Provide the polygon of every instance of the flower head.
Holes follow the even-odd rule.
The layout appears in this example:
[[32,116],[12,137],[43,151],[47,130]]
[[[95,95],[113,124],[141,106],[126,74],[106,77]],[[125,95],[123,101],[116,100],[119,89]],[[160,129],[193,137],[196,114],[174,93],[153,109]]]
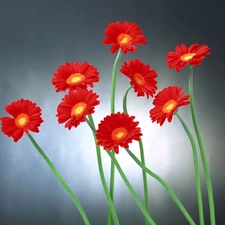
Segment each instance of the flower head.
[[195,66],[200,65],[205,56],[211,53],[209,53],[210,48],[206,45],[200,45],[196,43],[188,47],[184,44],[179,45],[181,46],[176,46],[175,50],[177,51],[173,52],[168,52],[166,56],[167,58],[167,63],[169,68],[175,68],[178,73],[182,67],[183,68],[188,64],[192,65],[190,66]]
[[106,28],[104,33],[106,37],[102,42],[104,44],[111,44],[113,45],[109,48],[112,54],[116,52],[120,47],[122,51],[125,55],[128,51],[133,52],[137,50],[137,47],[133,44],[146,44],[146,38],[142,35],[143,33],[140,29],[140,27],[134,23],[125,21],[121,23],[118,20],[117,22],[108,24],[108,27]]
[[156,122],[160,124],[160,126],[162,126],[166,118],[170,123],[172,120],[173,114],[177,111],[179,107],[189,104],[190,102],[188,101],[190,97],[189,95],[185,95],[181,88],[174,86],[170,86],[166,88],[165,88],[156,95],[153,104],[155,107],[149,111],[152,122]]
[[78,88],[87,88],[87,86],[93,87],[93,82],[98,82],[99,80],[99,73],[95,67],[91,65],[86,62],[83,63],[79,62],[74,62],[70,64],[69,63],[65,63],[65,64],[60,66],[54,74],[53,76],[52,83],[55,87],[56,88],[56,92],[65,91],[68,89],[71,90],[75,90]]
[[71,126],[77,127],[81,122],[85,122],[86,120],[86,115],[94,113],[94,107],[101,103],[97,99],[99,96],[91,90],[83,89],[77,89],[75,92],[71,91],[62,99],[62,102],[58,105],[57,110],[58,123],[61,124],[66,122],[65,127],[69,129],[69,130],[73,127]]
[[96,139],[98,140],[97,144],[104,147],[105,150],[110,150],[114,149],[115,153],[118,154],[119,152],[119,146],[123,147],[124,148],[129,148],[128,144],[132,142],[132,140],[136,140],[138,141],[140,140],[140,136],[142,136],[141,129],[136,126],[140,123],[138,122],[134,122],[134,116],[130,116],[126,114],[118,112],[116,114],[112,114],[107,116],[102,120],[98,126],[98,130],[96,132]]
[[5,111],[11,115],[12,115],[12,119],[11,117],[1,117],[0,120],[2,123],[2,132],[9,137],[12,137],[16,143],[22,136],[23,136],[24,132],[28,134],[29,130],[33,132],[39,132],[38,128],[43,121],[41,117],[41,108],[36,105],[36,103],[34,103],[29,100],[20,99],[11,103],[5,107]]
[[145,93],[148,99],[150,97],[148,96],[153,96],[157,88],[155,78],[157,77],[157,74],[155,70],[150,70],[150,65],[142,63],[139,59],[135,59],[137,60],[128,60],[128,64],[127,62],[125,62],[120,70],[120,72],[130,78],[130,85],[134,86],[134,91],[137,92],[137,96],[144,96]]

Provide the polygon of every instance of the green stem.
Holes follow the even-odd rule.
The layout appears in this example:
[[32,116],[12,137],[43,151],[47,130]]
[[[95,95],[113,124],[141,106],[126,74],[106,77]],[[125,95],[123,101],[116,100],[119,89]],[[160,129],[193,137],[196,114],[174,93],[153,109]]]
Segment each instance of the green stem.
[[[119,60],[121,56],[121,49],[119,49],[119,50],[116,57],[113,68],[112,74],[111,91],[111,113],[115,113],[115,95],[116,85],[117,69],[118,71]],[[110,195],[113,202],[114,199],[114,188],[115,172],[115,168],[112,160],[111,159],[110,174]],[[112,216],[110,210],[108,212],[108,225],[112,225]],[[113,150],[113,154],[112,157],[115,157],[115,154]]]
[[173,191],[165,181],[157,175],[150,170],[144,165],[141,162],[129,149],[126,149],[127,152],[132,158],[144,171],[154,178],[159,182],[160,182],[170,195],[173,199],[177,205],[183,213],[184,215],[191,225],[196,225],[195,223],[183,205],[179,199]]
[[[113,161],[114,160],[111,160],[110,169],[110,186],[109,190],[110,192],[110,196],[112,200],[113,203],[114,200],[114,188],[115,172],[115,167]],[[112,215],[110,210],[108,210],[108,223],[106,224],[111,225],[112,225]],[[115,154],[113,150],[112,158],[113,156],[115,159]]]
[[[144,193],[144,197],[145,207],[147,211],[148,213],[149,211],[149,201],[148,188],[147,175],[145,171],[143,169],[142,171],[143,181]],[[123,101],[123,110],[125,114],[128,114],[127,105],[127,96],[129,92],[132,87],[133,86],[128,86],[124,94]],[[139,144],[140,154],[141,158],[141,162],[145,165],[145,160],[144,149],[142,139],[140,139]],[[147,225],[149,224],[147,219],[146,218],[145,223]]]
[[207,189],[208,197],[209,204],[210,216],[211,225],[215,225],[216,224],[215,219],[215,214],[214,203],[213,192],[210,175],[208,167],[204,149],[203,143],[198,125],[197,120],[197,118],[194,104],[193,85],[193,68],[191,65],[189,68],[189,89],[190,101],[190,105],[193,123],[197,138],[199,146],[202,162],[205,175]]
[[[148,198],[149,200],[148,189],[147,174],[142,168],[143,185],[144,187],[144,195],[145,203],[145,207],[147,211],[148,213],[149,211],[149,203]],[[141,161],[144,166],[145,166],[145,160],[144,149],[142,141],[142,139],[140,139],[139,144],[140,151]],[[145,224],[147,225],[149,224],[147,220],[146,219]]]
[[129,85],[125,91],[123,98],[123,112],[126,114],[128,114],[127,107],[127,96],[129,92],[132,87],[132,86]]
[[129,182],[127,178],[123,172],[117,160],[112,156],[112,152],[107,151],[108,154],[111,158],[113,162],[121,176],[125,183],[132,195],[142,212],[145,216],[145,217],[148,221],[150,224],[155,225],[156,225],[156,224],[151,217],[143,205],[141,201],[138,197],[136,193]]
[[112,74],[111,89],[111,113],[115,113],[115,97],[116,85],[116,81],[118,68],[119,62],[121,55],[121,51],[120,48],[117,54],[116,59],[115,58]]
[[114,221],[115,225],[119,225],[119,223],[115,209],[109,192],[108,189],[104,174],[103,170],[102,161],[101,155],[100,148],[97,144],[96,135],[95,137],[96,131],[93,119],[91,115],[88,115],[89,120],[87,120],[88,124],[92,130],[93,136],[95,141],[97,157],[98,165],[100,176],[103,186],[104,191],[107,199],[110,212],[110,214],[112,217]]
[[86,225],[90,225],[90,224],[85,212],[82,207],[79,201],[72,191],[60,175],[51,161],[48,157],[43,151],[34,139],[28,132],[27,134],[30,140],[34,146],[38,151],[47,163],[53,172],[56,177],[68,193],[74,202],[78,209]]
[[92,117],[90,113],[88,116],[88,118],[86,118],[86,121],[90,128],[91,128],[92,132],[94,132],[95,134],[96,131],[93,118]]
[[198,203],[199,217],[200,225],[204,225],[204,220],[203,205],[202,198],[201,187],[200,176],[198,163],[198,159],[196,147],[195,142],[192,135],[187,126],[183,120],[178,113],[177,111],[175,114],[181,123],[191,143],[193,153],[194,165],[195,174],[196,182],[197,197]]
[[[130,191],[133,197],[137,203],[139,207],[145,216],[148,221],[149,222],[153,225],[155,225],[155,223],[146,210],[142,203],[133,189],[131,185],[125,175],[118,162],[114,156],[113,156],[112,152],[106,151],[111,158],[111,159],[113,163],[116,167],[121,176],[124,181],[126,185]],[[89,117],[89,121],[92,125],[91,130],[94,126],[93,134],[95,139],[96,147],[97,149],[98,147],[98,159],[101,158],[100,149],[98,145],[97,144],[95,134],[96,133],[93,119],[92,118],[90,114]],[[100,162],[101,164],[101,159]]]

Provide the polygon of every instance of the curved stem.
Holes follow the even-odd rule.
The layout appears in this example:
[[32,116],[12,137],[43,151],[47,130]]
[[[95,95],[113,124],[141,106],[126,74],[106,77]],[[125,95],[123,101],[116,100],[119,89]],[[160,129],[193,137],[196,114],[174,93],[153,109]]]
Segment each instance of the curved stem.
[[191,225],[196,225],[195,223],[183,205],[179,199],[167,183],[160,177],[150,170],[144,165],[140,161],[129,149],[126,149],[127,152],[138,165],[147,173],[154,178],[159,182],[160,182],[170,195],[173,199],[177,205],[183,213],[184,215]]
[[194,139],[185,123],[178,113],[177,111],[175,114],[181,123],[191,143],[193,153],[194,165],[195,174],[196,182],[197,197],[198,203],[199,217],[200,225],[204,225],[204,220],[203,205],[202,198],[201,187],[200,176],[198,163],[198,159],[196,147]]
[[208,197],[209,204],[210,216],[211,225],[215,225],[216,224],[215,219],[215,214],[214,203],[213,192],[210,175],[209,171],[205,154],[204,147],[200,132],[197,121],[197,117],[196,115],[194,103],[193,86],[193,68],[191,65],[189,68],[189,87],[190,101],[190,105],[193,123],[197,138],[199,146],[200,152],[204,170],[206,182]]
[[[111,106],[111,113],[115,113],[115,99],[116,81],[117,73],[119,62],[119,60],[121,56],[121,49],[119,49],[119,50],[116,57],[113,68],[112,74],[111,91],[111,102],[110,100]],[[115,170],[114,165],[112,160],[111,159],[110,174],[110,195],[113,202],[114,198],[114,186],[115,174]],[[109,209],[108,214],[108,225],[112,225],[112,216]],[[113,154],[112,157],[115,157],[115,154],[113,150]]]
[[92,132],[94,132],[95,134],[96,131],[93,118],[92,117],[90,113],[88,116],[88,118],[86,118],[86,121],[90,128],[91,128]]
[[[149,199],[148,188],[147,175],[145,171],[143,169],[142,172],[143,181],[144,193],[144,197],[145,207],[147,211],[148,213],[149,211]],[[123,101],[123,110],[125,114],[128,114],[127,105],[127,96],[129,92],[132,87],[133,86],[128,86],[124,94]],[[142,139],[140,139],[139,144],[140,154],[141,158],[141,162],[145,165],[145,160],[144,149]],[[145,223],[147,225],[149,224],[146,218]]]
[[108,203],[109,208],[110,210],[110,214],[112,217],[114,221],[115,225],[119,225],[119,223],[115,209],[109,192],[108,189],[104,174],[103,170],[102,161],[101,155],[100,148],[97,144],[97,142],[95,134],[96,132],[94,123],[93,119],[91,115],[88,115],[89,120],[87,120],[88,124],[92,130],[93,135],[96,147],[97,158],[99,171],[101,180],[103,185],[103,187]]
[[128,114],[127,107],[127,96],[129,92],[132,87],[132,86],[129,85],[125,91],[123,98],[123,112],[126,114]]
[[[145,217],[150,224],[152,225],[156,225],[152,218],[150,217],[149,213],[148,213],[143,205],[135,192],[132,187],[125,175],[118,162],[114,156],[113,156],[112,152],[106,151],[111,158],[111,159],[113,163],[116,167],[121,176],[132,195],[139,207],[145,216]],[[90,114],[89,117],[89,121],[92,125],[91,130],[94,126],[93,134],[95,139],[95,142],[96,140],[95,134],[96,132],[93,119],[92,118]],[[99,153],[98,158],[101,157],[100,150],[100,149],[96,141],[96,149],[97,147]]]
[[156,224],[153,220],[149,214],[146,210],[142,203],[138,197],[136,193],[129,182],[122,170],[119,164],[116,159],[112,156],[112,152],[107,151],[108,154],[111,158],[113,162],[125,183],[139,207],[147,220],[151,225],[156,225]]
[[86,225],[90,225],[90,224],[85,212],[82,207],[79,201],[75,195],[63,179],[60,175],[51,161],[48,157],[43,151],[34,139],[28,132],[27,134],[30,140],[34,146],[38,151],[47,163],[53,172],[56,177],[68,193],[74,202],[78,209]]

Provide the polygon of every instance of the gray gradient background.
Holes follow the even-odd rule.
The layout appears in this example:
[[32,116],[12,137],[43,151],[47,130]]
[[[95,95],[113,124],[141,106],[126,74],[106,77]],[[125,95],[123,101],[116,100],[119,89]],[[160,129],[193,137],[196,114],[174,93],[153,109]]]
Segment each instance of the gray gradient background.
[[[199,124],[204,142],[213,184],[217,219],[217,224],[221,225],[225,222],[224,205],[225,196],[224,191],[225,181],[224,177],[225,163],[224,115],[225,111],[224,102],[224,75],[225,5],[224,1],[194,0],[187,1],[173,0],[157,0],[153,1],[135,0],[124,1],[112,0],[81,1],[75,0],[36,0],[6,1],[0,0],[0,116],[5,115],[4,106],[13,101],[21,98],[30,99],[38,104],[43,110],[44,122],[40,129],[40,134],[32,134],[44,150],[81,202],[92,225],[105,225],[107,220],[107,205],[99,176],[95,151],[91,131],[85,123],[70,131],[57,124],[56,107],[65,93],[56,94],[51,84],[52,76],[58,67],[66,62],[87,61],[97,67],[100,73],[101,82],[95,85],[94,89],[100,96],[101,104],[96,109],[94,116],[96,124],[110,111],[109,100],[111,72],[115,56],[109,52],[109,45],[102,45],[104,30],[110,22],[127,20],[139,24],[147,39],[147,45],[139,47],[137,52],[122,56],[121,63],[125,60],[139,58],[145,63],[150,63],[152,68],[158,71],[158,90],[170,85],[176,85],[188,90],[188,72],[184,69],[178,74],[173,70],[168,70],[165,56],[168,51],[173,51],[175,46],[183,42],[189,45],[193,43],[207,44],[211,49],[211,53],[203,62],[201,66],[194,68],[194,92]],[[82,219],[73,202],[54,176],[46,163],[32,145],[26,135],[17,143],[0,132],[0,225],[30,225],[51,224],[58,225],[83,224]],[[131,92],[128,97],[128,109],[131,114],[135,114],[144,134],[143,139],[148,167],[165,179],[182,201],[196,222],[198,222],[192,155],[190,144],[179,122],[174,118],[172,123],[161,126],[151,123],[148,114],[152,101],[145,98],[138,98]],[[189,224],[171,198],[158,182],[149,177],[149,183],[151,214],[157,225],[184,225]],[[115,203],[120,224],[144,224],[144,217],[118,174],[116,172],[115,189]],[[122,149],[117,157],[137,193],[142,197],[142,173]],[[122,95],[129,82],[127,78],[118,73],[117,102],[116,110],[121,110]],[[190,128],[191,119],[188,107],[179,110]],[[202,179],[203,193],[205,209],[205,216],[208,222],[207,197],[204,180]],[[103,160],[107,181],[109,172],[109,159],[103,150]],[[135,143],[130,146],[132,151],[138,156],[138,145]]]

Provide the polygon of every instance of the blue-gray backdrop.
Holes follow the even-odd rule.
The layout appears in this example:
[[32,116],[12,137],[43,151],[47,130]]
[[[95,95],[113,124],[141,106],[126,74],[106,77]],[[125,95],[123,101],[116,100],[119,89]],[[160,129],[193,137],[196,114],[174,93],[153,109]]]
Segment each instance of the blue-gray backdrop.
[[[82,62],[87,61],[99,69],[101,81],[95,85],[94,89],[100,96],[101,104],[96,109],[94,117],[97,124],[110,110],[110,91],[111,73],[115,55],[110,54],[109,45],[102,45],[101,42],[104,38],[104,30],[110,22],[127,20],[139,24],[147,39],[147,46],[139,46],[138,52],[122,55],[120,66],[124,60],[139,58],[158,72],[158,90],[170,85],[182,86],[188,92],[188,71],[184,68],[179,74],[172,70],[168,70],[165,56],[168,51],[174,51],[175,46],[182,43],[189,45],[193,43],[206,44],[211,48],[211,54],[203,61],[201,66],[194,68],[194,92],[198,119],[203,138],[214,190],[217,224],[222,225],[225,218],[224,211],[225,161],[224,118],[225,110],[224,97],[225,93],[224,84],[224,61],[225,19],[224,15],[225,5],[224,1],[196,0],[183,1],[175,0],[98,0],[92,1],[80,0],[34,0],[6,1],[0,0],[0,116],[6,115],[4,106],[15,100],[22,98],[29,99],[35,102],[42,108],[44,122],[40,128],[40,133],[33,136],[53,162],[65,180],[80,200],[92,225],[103,225],[107,223],[107,204],[99,176],[95,150],[91,132],[86,122],[68,132],[63,125],[57,125],[56,108],[65,93],[56,93],[51,83],[53,74],[59,66],[67,62],[77,61]],[[26,135],[16,143],[10,138],[0,133],[0,225],[34,225],[47,224],[62,225],[83,224],[81,216],[67,193],[56,179],[46,163],[32,145]],[[180,123],[175,117],[171,123],[166,123],[161,127],[157,124],[152,124],[147,114],[151,107],[152,99],[138,98],[131,92],[128,97],[128,111],[134,114],[142,127],[147,166],[168,182],[198,224],[196,192],[191,146]],[[157,224],[184,225],[188,223],[165,189],[155,180],[149,177],[149,198],[152,216]],[[144,224],[144,217],[117,172],[115,182],[115,205],[120,224]],[[142,173],[122,149],[117,158],[139,196],[143,200]],[[129,83],[128,79],[119,73],[116,100],[116,110],[122,110],[121,100],[125,89]],[[204,176],[202,176],[202,187],[204,202],[205,217],[208,222],[209,212]],[[189,107],[184,107],[179,111],[193,132]],[[109,179],[109,169],[110,161],[106,153],[102,149],[103,163],[107,180]],[[130,148],[138,156],[139,152],[137,143],[133,143]]]

